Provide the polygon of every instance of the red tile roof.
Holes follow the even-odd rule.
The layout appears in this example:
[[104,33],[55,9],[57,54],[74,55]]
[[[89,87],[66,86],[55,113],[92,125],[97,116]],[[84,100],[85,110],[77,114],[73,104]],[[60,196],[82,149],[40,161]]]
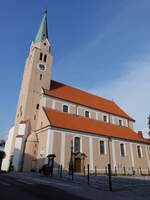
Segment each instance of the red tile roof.
[[94,109],[96,109],[105,112],[123,117],[134,121],[134,119],[132,118],[127,114],[113,101],[108,100],[97,96],[86,92],[76,88],[71,87],[66,85],[52,80],[51,82],[51,86],[50,90],[42,89],[44,90],[44,94],[50,96],[58,98],[75,103],[81,105]]
[[56,110],[49,109],[47,108],[43,108],[49,121],[51,126],[54,127],[71,130],[77,131],[94,134],[117,138],[124,139],[141,142],[148,143],[150,143],[150,139],[146,139],[140,136],[135,132],[131,129],[127,127],[122,127],[114,125],[100,121],[86,118],[83,117],[70,114],[56,111]]

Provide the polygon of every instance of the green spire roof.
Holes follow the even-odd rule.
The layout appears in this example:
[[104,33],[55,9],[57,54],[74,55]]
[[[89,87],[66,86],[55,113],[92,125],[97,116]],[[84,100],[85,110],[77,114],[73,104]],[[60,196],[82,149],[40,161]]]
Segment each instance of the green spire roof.
[[34,41],[35,43],[40,42],[41,42],[47,38],[48,40],[48,36],[47,21],[47,10],[45,10],[44,13],[44,15],[41,23],[38,31]]

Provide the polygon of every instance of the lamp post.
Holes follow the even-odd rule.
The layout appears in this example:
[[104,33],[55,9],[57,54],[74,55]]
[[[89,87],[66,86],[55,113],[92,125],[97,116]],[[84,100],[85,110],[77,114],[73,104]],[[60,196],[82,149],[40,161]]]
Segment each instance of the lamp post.
[[73,173],[73,140],[71,140],[71,152],[70,156],[69,169],[69,175],[72,175]]
[[108,139],[108,147],[109,159],[108,168],[109,182],[109,191],[112,191],[112,180],[111,167],[111,159],[110,146],[110,142],[112,141],[110,137]]

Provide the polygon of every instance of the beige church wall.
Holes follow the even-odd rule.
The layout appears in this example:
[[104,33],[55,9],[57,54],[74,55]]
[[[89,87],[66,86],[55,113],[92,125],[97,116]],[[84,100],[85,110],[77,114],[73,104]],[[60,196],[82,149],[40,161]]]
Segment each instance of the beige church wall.
[[70,106],[70,113],[72,114],[76,114],[76,107],[71,105]]
[[[108,145],[107,140],[105,140],[102,138],[93,138],[93,162],[94,168],[96,165],[97,171],[97,172],[101,172],[99,173],[105,172],[105,167],[107,167],[109,158],[108,149]],[[105,145],[106,145],[105,150],[105,154],[103,155],[100,154],[100,150],[99,141],[102,140],[103,140]]]
[[69,167],[69,163],[71,154],[71,142],[73,139],[73,135],[69,134],[66,134],[65,139],[65,159],[64,166],[67,171]]
[[138,158],[137,149],[137,145],[140,145],[137,143],[138,144],[134,143],[133,144],[133,152],[134,158],[135,168],[138,174],[140,168],[142,169],[143,173],[147,173],[148,171],[148,166],[147,159],[146,155],[145,146],[144,144],[140,144],[142,150],[142,154],[143,154],[141,158]]
[[52,109],[52,99],[49,97],[45,97],[46,99],[46,106],[45,107]]
[[61,132],[54,132],[53,145],[53,153],[56,155],[55,160],[54,168],[55,168],[59,167],[57,166],[60,165],[61,155]]
[[38,134],[38,139],[39,143],[38,144],[37,159],[37,172],[45,163],[46,158],[47,154],[46,156],[47,148],[46,150],[47,146],[47,142],[48,130],[45,130],[39,133]]
[[91,119],[95,119],[96,121],[96,112],[94,111],[89,112],[91,113]]
[[110,123],[113,124],[113,115],[110,114],[109,117]]
[[[116,161],[117,173],[123,174],[124,172],[124,168],[122,167],[125,167],[127,174],[128,172],[131,173],[132,169],[132,163],[131,159],[130,144],[128,142],[120,141],[116,141],[115,139],[115,149]],[[125,155],[124,157],[122,156],[121,155],[120,145],[122,142],[125,146]]]
[[127,128],[127,121],[124,117],[122,121],[123,121],[123,126],[126,126]]
[[37,151],[38,147],[38,143],[32,142],[28,142],[27,140],[25,147],[24,157],[23,164],[23,171],[31,171],[33,166],[32,167],[32,162],[36,160]]
[[59,102],[56,101],[55,104],[55,109],[58,111],[62,111],[62,109],[63,103]]
[[82,153],[85,153],[86,156],[85,161],[85,168],[87,168],[87,165],[90,164],[89,155],[89,137],[85,136],[82,136]]
[[38,110],[37,116],[35,122],[36,120],[36,130],[40,129],[49,125],[49,122],[45,113],[42,107],[42,99],[41,99],[39,107],[39,112]]
[[129,121],[129,128],[134,129],[134,126],[132,121]]
[[103,121],[103,117],[101,112],[98,112],[98,120]]
[[84,113],[84,109],[80,107],[78,107],[78,115],[84,117],[85,116]]
[[115,125],[119,125],[119,122],[118,117],[114,116],[114,123]]

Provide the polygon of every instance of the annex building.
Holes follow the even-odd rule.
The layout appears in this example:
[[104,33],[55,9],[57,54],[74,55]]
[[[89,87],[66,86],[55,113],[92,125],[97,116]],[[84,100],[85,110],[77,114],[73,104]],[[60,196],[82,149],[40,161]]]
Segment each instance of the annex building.
[[52,57],[50,45],[48,38],[47,19],[47,13],[45,12],[37,34],[30,47],[30,51],[26,61],[17,109],[14,127],[10,129],[8,138],[5,149],[6,157],[3,161],[2,166],[2,170],[8,170],[11,162],[12,162],[15,171],[38,171],[47,161],[47,155],[52,154],[56,154],[54,168],[61,164],[64,170],[68,170],[71,157],[71,148],[73,151],[73,161],[75,172],[83,172],[84,166],[86,170],[89,163],[91,173],[96,166],[98,173],[104,173],[108,163],[111,163],[112,171],[117,170],[118,173],[123,173],[124,168],[127,173],[132,173],[133,168],[137,174],[141,171],[146,174],[150,172],[150,140],[143,137],[141,133],[134,132],[134,124],[135,120],[119,107],[114,101],[108,100],[58,82],[51,79],[52,63]]

